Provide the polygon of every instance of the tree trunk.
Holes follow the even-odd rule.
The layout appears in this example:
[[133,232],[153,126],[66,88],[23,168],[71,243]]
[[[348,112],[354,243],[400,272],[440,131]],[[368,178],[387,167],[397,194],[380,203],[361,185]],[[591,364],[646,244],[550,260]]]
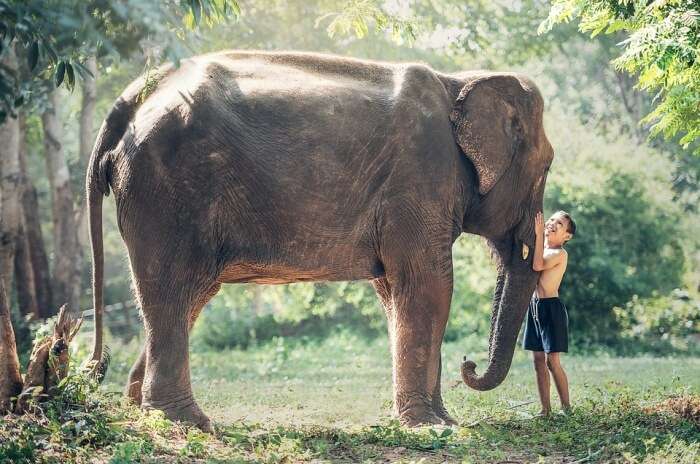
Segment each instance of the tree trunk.
[[[84,172],[89,161],[94,141],[94,120],[97,96],[97,90],[96,81],[98,74],[97,62],[95,56],[90,56],[85,64],[94,77],[84,79],[82,87],[83,91],[80,117],[79,140],[79,159]],[[86,198],[82,199],[77,221],[78,225],[78,236],[79,242],[82,248],[89,246],[89,239],[87,217],[88,219]]]
[[82,323],[82,318],[75,319],[66,311],[67,307],[63,306],[59,311],[57,320],[53,329],[53,334],[35,342],[25,376],[22,396],[18,402],[17,411],[27,411],[29,404],[27,400],[33,396],[33,389],[40,388],[42,392],[50,395],[54,392],[54,388],[67,376],[70,358],[69,353],[69,344],[77,333]]
[[[0,188],[0,412],[5,411],[10,405],[9,398],[21,392],[22,384],[14,332],[12,327],[8,297],[6,290],[10,288],[10,284],[13,272],[14,254],[17,226],[19,219],[18,177],[19,165],[18,161],[19,145],[19,123],[17,119],[9,116],[0,127],[0,146],[2,150],[0,157],[0,173],[1,177]],[[17,68],[13,47],[9,46],[5,51],[0,65],[13,71]]]
[[24,203],[25,191],[29,183],[26,171],[26,120],[24,115],[20,113],[19,124],[19,155],[20,177],[20,214],[15,257],[15,285],[20,313],[24,315],[31,315],[35,318],[41,318],[37,297],[37,287],[32,264],[29,240],[27,235],[26,214],[24,210]]
[[24,190],[22,201],[22,208],[24,215],[24,223],[35,287],[37,303],[39,311],[39,317],[43,319],[53,316],[56,312],[57,307],[53,304],[51,282],[48,259],[41,229],[41,225],[38,214],[39,209],[38,204],[38,195],[31,179],[25,177],[27,183]]
[[11,404],[10,398],[18,395],[21,391],[23,384],[20,369],[14,333],[11,321],[10,310],[7,296],[3,282],[5,280],[0,278],[0,413],[3,413],[9,409]]
[[72,188],[70,184],[69,171],[60,140],[60,133],[61,129],[56,111],[59,103],[57,91],[53,91],[48,97],[49,103],[48,107],[42,115],[45,153],[48,174],[52,197],[54,261],[53,276],[53,297],[55,303],[62,304],[68,304],[69,311],[76,312],[80,310],[79,304],[81,277],[82,250],[79,246]]
[[263,314],[264,304],[263,299],[264,289],[261,285],[253,284],[253,297],[252,306],[254,315],[257,317],[261,316]]
[[44,319],[55,315],[57,309],[52,300],[51,279],[48,260],[41,228],[41,222],[39,216],[38,193],[26,170],[26,151],[20,150],[20,167],[24,182],[22,200],[23,223],[34,280],[36,300],[39,312],[38,317]]
[[[0,158],[0,271],[5,288],[9,291],[12,287],[15,248],[20,218],[19,197],[19,122],[16,117],[8,116],[5,121],[0,127],[0,146],[2,150]],[[17,67],[13,47],[8,47],[0,65],[15,71]]]
[[41,316],[38,305],[36,295],[36,285],[34,277],[34,273],[31,264],[31,260],[25,226],[24,227],[23,220],[19,227],[16,245],[14,266],[15,276],[15,289],[17,293],[17,302],[21,316],[30,316],[34,319],[39,319]]

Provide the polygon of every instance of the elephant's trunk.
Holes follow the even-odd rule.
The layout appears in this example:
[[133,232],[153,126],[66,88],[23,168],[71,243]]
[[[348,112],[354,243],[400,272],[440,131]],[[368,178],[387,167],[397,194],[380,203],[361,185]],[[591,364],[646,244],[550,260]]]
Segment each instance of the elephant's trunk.
[[[499,274],[493,304],[489,342],[489,362],[483,375],[479,376],[475,373],[476,364],[465,357],[461,367],[462,378],[466,385],[474,389],[482,391],[493,389],[504,380],[510,368],[519,330],[528,307],[529,300],[534,290],[538,274],[531,269],[528,259],[521,262],[511,263],[504,272],[499,270]],[[521,260],[516,256],[515,261]]]
[[505,281],[505,274],[502,268],[499,267],[496,284],[493,297],[491,313],[491,321],[489,337],[489,360],[492,359],[492,350],[494,346],[493,341],[494,332],[493,328],[496,324]]

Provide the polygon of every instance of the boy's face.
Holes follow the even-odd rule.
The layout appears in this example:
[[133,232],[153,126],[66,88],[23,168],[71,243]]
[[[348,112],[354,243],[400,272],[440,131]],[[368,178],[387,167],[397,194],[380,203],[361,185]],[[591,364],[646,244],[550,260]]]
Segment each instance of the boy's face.
[[570,239],[572,235],[568,232],[569,222],[567,218],[560,214],[554,214],[545,222],[545,235],[548,245],[553,246],[560,246]]

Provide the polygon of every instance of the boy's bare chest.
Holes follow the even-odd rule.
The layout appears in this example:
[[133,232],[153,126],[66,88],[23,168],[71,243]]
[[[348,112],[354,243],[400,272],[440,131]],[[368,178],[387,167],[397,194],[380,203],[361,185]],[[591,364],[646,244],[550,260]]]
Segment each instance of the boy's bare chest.
[[554,297],[558,296],[559,287],[564,274],[565,269],[564,266],[559,265],[541,272],[540,275],[537,286],[537,293],[540,298]]

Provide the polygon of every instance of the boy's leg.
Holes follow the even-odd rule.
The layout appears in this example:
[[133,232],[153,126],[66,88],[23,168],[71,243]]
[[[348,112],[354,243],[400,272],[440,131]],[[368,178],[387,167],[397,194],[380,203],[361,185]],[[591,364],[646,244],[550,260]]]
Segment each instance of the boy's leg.
[[569,410],[570,406],[568,382],[567,376],[560,362],[560,353],[556,352],[546,354],[546,364],[552,374],[562,406],[563,410]]
[[550,395],[550,388],[549,373],[547,370],[545,354],[543,351],[533,351],[533,358],[536,375],[538,391],[542,407],[541,414],[543,415],[547,415],[551,412]]

